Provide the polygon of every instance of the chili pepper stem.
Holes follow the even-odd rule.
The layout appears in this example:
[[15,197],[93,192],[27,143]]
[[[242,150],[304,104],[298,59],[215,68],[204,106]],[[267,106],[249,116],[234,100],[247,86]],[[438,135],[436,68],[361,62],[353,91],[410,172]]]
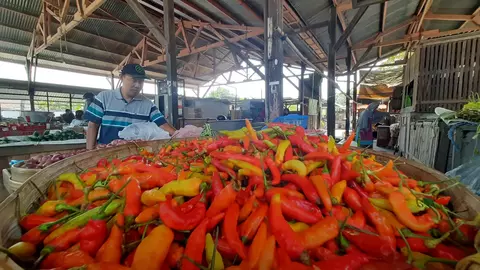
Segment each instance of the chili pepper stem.
[[410,246],[408,242],[405,237],[405,235],[401,232],[403,231],[397,228],[397,230],[399,233],[402,239],[406,245],[407,251],[408,252],[407,261],[408,264],[412,264],[413,258],[412,251]]
[[362,233],[374,236],[379,236],[379,235],[373,232],[367,231],[351,225],[347,224],[345,224],[345,227]]
[[25,260],[22,260],[22,259],[18,257],[7,249],[2,247],[0,247],[0,253],[4,253],[5,254],[10,258],[16,262],[21,262]]
[[76,212],[62,218],[58,220],[46,223],[43,224],[39,226],[39,230],[45,232],[49,230],[52,227],[58,224],[60,224],[80,214],[80,212]]
[[185,258],[186,259],[200,269],[203,270],[209,270],[208,268],[204,267],[205,266],[199,264],[195,261],[189,257],[184,254],[183,253],[182,258]]

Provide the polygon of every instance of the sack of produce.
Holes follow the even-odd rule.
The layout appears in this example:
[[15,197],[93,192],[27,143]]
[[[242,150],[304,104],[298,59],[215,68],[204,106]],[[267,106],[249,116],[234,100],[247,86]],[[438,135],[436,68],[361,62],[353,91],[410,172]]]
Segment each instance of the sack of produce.
[[[246,130],[215,138],[139,143],[139,149],[132,144],[92,151],[55,164],[37,174],[35,185],[33,179],[0,205],[0,210],[9,223],[0,219],[1,242],[14,260],[26,268],[46,269],[82,267],[86,269],[222,269],[276,269],[280,266],[285,269],[388,269],[392,265],[399,269],[451,269],[462,259],[475,253],[474,242],[480,219],[475,217],[480,207],[475,196],[452,180],[419,164],[385,154],[349,148],[355,134],[351,135],[342,146],[337,147],[334,140],[305,135],[304,128],[279,125],[257,132],[247,121]],[[12,222],[16,210],[19,218],[18,224]],[[36,189],[47,193],[33,196]],[[153,153],[145,148],[152,145]]]

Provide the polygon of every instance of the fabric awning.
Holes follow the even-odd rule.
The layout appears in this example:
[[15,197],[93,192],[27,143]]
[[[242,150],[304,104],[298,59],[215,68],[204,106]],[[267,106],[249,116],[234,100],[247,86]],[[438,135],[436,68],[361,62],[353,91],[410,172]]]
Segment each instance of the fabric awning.
[[365,85],[361,85],[360,88],[359,93],[357,97],[359,99],[382,100],[389,99],[393,94],[394,87],[388,87],[388,86],[384,84],[382,85],[371,86]]

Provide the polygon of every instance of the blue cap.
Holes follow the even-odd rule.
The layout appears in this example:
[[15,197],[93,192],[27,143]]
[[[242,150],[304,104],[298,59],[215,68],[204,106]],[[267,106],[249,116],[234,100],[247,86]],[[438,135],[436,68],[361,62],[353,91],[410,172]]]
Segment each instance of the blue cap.
[[148,75],[147,77],[144,69],[141,65],[135,64],[128,64],[124,66],[121,72],[121,75],[129,75],[135,78],[148,79],[149,79]]

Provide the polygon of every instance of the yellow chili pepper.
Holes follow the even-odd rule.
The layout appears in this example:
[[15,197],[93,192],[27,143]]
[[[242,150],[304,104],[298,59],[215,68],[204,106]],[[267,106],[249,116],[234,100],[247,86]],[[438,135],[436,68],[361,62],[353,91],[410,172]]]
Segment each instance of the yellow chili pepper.
[[190,171],[195,172],[203,172],[203,170],[205,167],[206,166],[202,163],[194,162],[196,163],[190,163]]
[[283,140],[279,142],[275,156],[275,163],[278,165],[282,164],[284,160],[285,153],[287,149],[291,144],[289,140]]
[[226,152],[233,153],[243,153],[243,148],[241,146],[235,145],[228,145],[222,149]]
[[161,189],[155,188],[154,189],[148,190],[143,192],[141,196],[141,201],[144,205],[148,206],[152,206],[159,202],[162,202],[166,200],[166,197],[164,193],[159,190]]
[[328,152],[334,155],[338,155],[339,153],[337,148],[336,145],[335,139],[331,136],[329,136],[328,143]]
[[76,189],[83,189],[84,185],[84,184],[75,173],[65,173],[58,176],[57,181],[65,181],[71,183],[74,187]]
[[211,269],[213,255],[215,251],[215,260],[213,263],[213,269],[218,270],[224,269],[225,268],[221,254],[215,249],[215,244],[211,234],[207,232],[206,237],[205,245],[206,255],[206,259],[209,265],[208,268]]
[[195,177],[196,178],[192,178],[184,180],[178,180],[170,182],[161,187],[159,191],[163,193],[164,194],[172,194],[178,196],[183,196],[192,197],[198,195],[200,192],[200,186],[203,182],[203,180],[199,178]]
[[389,195],[391,193],[395,191],[398,191],[404,195],[407,200],[414,200],[417,198],[412,194],[411,190],[405,187],[401,188],[402,189],[399,188],[386,185],[382,185],[381,183],[377,183],[375,186],[375,189],[379,192],[385,195]]
[[263,170],[256,166],[250,163],[244,161],[238,160],[230,159],[227,161],[229,161],[235,165],[236,166],[242,169],[246,169],[248,170],[252,173],[257,176],[263,176]]
[[332,203],[335,204],[340,204],[342,200],[342,197],[347,185],[347,181],[345,179],[334,184],[331,189],[331,193]]
[[289,224],[293,231],[299,233],[297,232],[301,232],[309,228],[310,226],[305,223],[301,222],[297,222],[295,223],[289,223]]
[[306,165],[307,171],[307,175],[311,173],[314,170],[324,165],[325,163],[322,161],[311,161],[307,163],[305,160],[304,163]]
[[307,174],[307,168],[304,163],[298,160],[290,160],[284,163],[283,164],[282,169],[285,171],[295,171],[298,175],[302,176],[306,176]]
[[[393,211],[393,208],[388,199],[376,198],[369,198],[369,201],[375,206],[382,209],[390,211]],[[409,209],[414,213],[417,213],[423,211],[428,207],[422,203],[422,202],[414,200],[407,200],[407,204]]]

